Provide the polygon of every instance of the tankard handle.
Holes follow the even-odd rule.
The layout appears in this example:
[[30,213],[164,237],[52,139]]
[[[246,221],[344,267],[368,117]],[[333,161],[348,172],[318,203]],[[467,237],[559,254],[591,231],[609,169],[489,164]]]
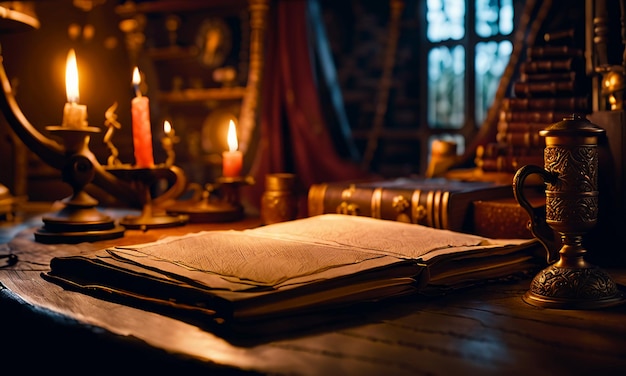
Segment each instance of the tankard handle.
[[539,175],[545,183],[555,184],[558,178],[557,174],[548,172],[545,169],[535,165],[526,165],[517,170],[513,180],[513,190],[515,199],[528,214],[530,218],[528,225],[529,230],[540,242],[546,250],[547,254],[547,263],[551,264],[559,259],[559,253],[560,248],[554,238],[555,234],[546,221],[546,207],[534,208],[525,197],[524,192],[524,184],[527,177],[533,174]]

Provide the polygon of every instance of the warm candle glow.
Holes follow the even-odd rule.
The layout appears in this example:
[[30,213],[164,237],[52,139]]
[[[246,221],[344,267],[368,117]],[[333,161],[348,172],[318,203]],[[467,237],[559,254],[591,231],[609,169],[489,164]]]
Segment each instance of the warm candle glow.
[[133,86],[134,84],[136,96],[141,97],[141,91],[139,90],[139,86],[141,82],[141,78],[140,73],[138,69],[138,67],[135,67],[133,71],[132,82]]
[[142,168],[150,168],[154,166],[154,161],[152,145],[152,136],[150,114],[150,109],[149,98],[142,95],[139,89],[139,85],[141,81],[141,77],[138,68],[134,67],[132,82],[135,87],[136,96],[131,101],[132,128],[134,151],[136,166]]
[[88,126],[86,119],[87,117],[87,110],[85,105],[79,104],[78,71],[75,51],[72,48],[68,53],[66,67],[66,74],[65,78],[66,84],[66,91],[67,101],[64,106],[63,115],[62,126],[69,128],[83,128]]
[[229,146],[229,151],[224,151],[222,155],[223,155],[223,176],[228,177],[236,177],[240,175],[243,165],[243,156],[242,152],[237,150],[238,148],[238,144],[236,130],[233,120],[230,120],[229,124],[229,128],[227,137],[227,141]]
[[178,137],[175,136],[173,127],[169,121],[165,120],[163,124],[163,128],[165,135],[161,141],[162,146],[165,151],[167,155],[167,158],[165,162],[165,166],[170,166],[174,164],[175,157],[174,148],[174,143],[178,143]]
[[236,151],[238,148],[238,143],[236,129],[235,125],[233,121],[234,120],[230,120],[229,125],[227,140],[229,148],[229,151]]
[[66,87],[67,101],[70,103],[79,103],[79,92],[78,73],[77,62],[75,52],[72,48],[68,53],[66,67],[66,73],[65,77]]

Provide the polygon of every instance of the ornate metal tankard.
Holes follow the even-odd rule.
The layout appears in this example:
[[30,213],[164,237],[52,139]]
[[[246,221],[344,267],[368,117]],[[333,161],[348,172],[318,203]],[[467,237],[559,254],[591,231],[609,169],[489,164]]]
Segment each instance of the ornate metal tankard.
[[[516,200],[530,215],[530,229],[533,234],[546,248],[549,266],[538,273],[531,283],[530,290],[523,296],[526,302],[543,307],[571,309],[588,309],[605,307],[623,303],[623,297],[612,278],[600,268],[585,261],[584,256],[587,251],[582,244],[583,235],[597,225],[598,213],[598,139],[606,131],[580,115],[573,115],[540,131],[540,135],[545,137],[544,168],[533,165],[526,165],[519,169],[514,176],[513,187]],[[532,174],[540,175],[545,184],[546,205],[545,212],[534,209],[524,195],[524,181]]]

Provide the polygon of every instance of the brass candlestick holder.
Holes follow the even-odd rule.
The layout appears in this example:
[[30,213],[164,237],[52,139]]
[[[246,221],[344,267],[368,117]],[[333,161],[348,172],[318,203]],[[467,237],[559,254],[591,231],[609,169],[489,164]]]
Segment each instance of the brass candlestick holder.
[[245,216],[245,211],[240,199],[240,187],[254,184],[254,178],[249,176],[244,177],[219,177],[214,184],[207,184],[197,197],[191,199],[186,202],[177,202],[168,206],[166,210],[170,215],[187,215],[190,222],[197,223],[207,223],[230,222],[241,220]]
[[[162,179],[168,179],[172,172],[171,167],[159,166],[148,168],[140,168],[128,165],[108,167],[109,172],[123,180],[128,181],[139,191],[142,192],[141,198],[142,210],[140,215],[128,215],[120,219],[120,224],[127,228],[134,229],[139,229],[145,231],[152,228],[163,228],[168,227],[181,226],[187,223],[189,219],[188,215],[180,214],[172,215],[159,210],[153,199],[151,190],[155,183]],[[180,183],[180,178],[176,181]]]
[[99,132],[99,128],[91,127],[72,128],[60,126],[50,126],[46,128],[51,132],[57,134],[63,139],[66,152],[66,162],[62,170],[62,179],[72,187],[73,194],[61,201],[66,206],[57,213],[43,216],[44,227],[35,231],[35,240],[44,243],[77,243],[87,241],[95,241],[122,237],[124,233],[124,228],[116,224],[114,220],[96,209],[98,201],[84,191],[85,186],[91,182],[95,175],[95,169],[90,157],[91,153],[88,148],[90,135]]
[[[573,115],[538,132],[547,139],[544,151],[544,168],[532,165],[524,166],[516,172],[513,183],[514,194],[518,202],[528,213],[531,219],[530,228],[534,236],[539,239],[546,249],[549,266],[538,273],[533,279],[529,290],[524,296],[525,301],[534,305],[550,308],[575,309],[590,309],[607,307],[622,304],[624,299],[615,282],[604,270],[587,262],[584,258],[587,251],[582,245],[584,234],[596,226],[598,217],[598,137],[604,134],[604,130],[580,116]],[[538,174],[546,184],[546,204],[545,213],[535,210],[524,196],[523,190],[525,179],[532,174]],[[554,240],[554,230],[560,237],[560,243]]]

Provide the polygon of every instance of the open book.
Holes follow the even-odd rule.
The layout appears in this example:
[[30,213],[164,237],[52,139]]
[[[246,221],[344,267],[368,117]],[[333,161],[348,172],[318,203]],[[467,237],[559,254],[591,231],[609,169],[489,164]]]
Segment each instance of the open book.
[[129,246],[108,248],[87,256],[56,257],[51,260],[51,270],[41,276],[66,288],[148,309],[193,315],[220,325],[247,323],[270,318],[277,318],[412,294],[436,287],[447,289],[535,270],[537,265],[537,241],[525,239],[497,240],[418,225],[361,217],[331,214],[317,216],[240,231],[209,231],[167,238],[154,242]]

